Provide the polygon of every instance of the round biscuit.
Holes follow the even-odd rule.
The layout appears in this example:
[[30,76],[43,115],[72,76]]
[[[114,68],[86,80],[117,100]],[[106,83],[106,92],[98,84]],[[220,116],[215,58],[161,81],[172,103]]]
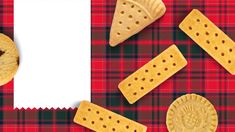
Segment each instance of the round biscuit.
[[218,118],[217,113],[215,109],[211,103],[205,98],[199,95],[195,94],[187,94],[178,98],[172,103],[168,109],[166,118],[166,122],[167,128],[169,132],[215,132],[218,124]]
[[1,33],[0,34],[0,86],[1,86],[7,83],[12,80],[17,71],[19,64],[19,54],[16,46],[14,42],[7,36]]

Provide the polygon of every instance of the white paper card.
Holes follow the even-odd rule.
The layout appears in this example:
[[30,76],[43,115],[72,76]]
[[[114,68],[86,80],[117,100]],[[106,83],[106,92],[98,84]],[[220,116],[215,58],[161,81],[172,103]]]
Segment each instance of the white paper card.
[[75,108],[81,100],[86,100],[90,101],[90,97],[91,93],[90,88],[90,76],[91,46],[90,42],[91,42],[90,8],[91,4],[90,0],[14,0],[14,31],[15,41],[19,48],[21,60],[19,70],[15,77],[14,92],[14,108],[34,108],[32,107],[41,108],[58,108],[71,108],[69,107]]

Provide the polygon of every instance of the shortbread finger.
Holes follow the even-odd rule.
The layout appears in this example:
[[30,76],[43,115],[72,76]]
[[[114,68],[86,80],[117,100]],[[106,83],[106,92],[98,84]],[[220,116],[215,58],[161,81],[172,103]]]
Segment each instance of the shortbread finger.
[[174,74],[181,69],[186,66],[187,62],[186,60],[179,50],[174,44],[167,49],[159,55],[146,64],[135,72],[129,76],[119,84],[119,88],[122,93],[128,101],[131,104],[136,103],[135,102],[155,88],[165,81]]
[[229,72],[232,74],[235,74],[235,44],[233,40],[231,39],[222,31],[205,16],[198,10],[194,9],[189,14],[182,22],[179,26],[181,30],[182,30],[190,37],[203,49],[211,56]]
[[147,127],[141,124],[126,118],[122,116],[108,110],[99,106],[94,104],[87,101],[82,101],[79,106],[75,116],[74,118],[74,122],[79,124],[92,130],[99,132],[124,132],[128,131],[133,132],[146,132],[147,128]]

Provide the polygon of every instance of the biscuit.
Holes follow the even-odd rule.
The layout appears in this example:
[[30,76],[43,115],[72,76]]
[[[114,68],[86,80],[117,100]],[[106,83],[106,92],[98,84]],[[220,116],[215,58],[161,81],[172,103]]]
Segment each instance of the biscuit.
[[101,132],[124,132],[128,131],[133,132],[146,132],[147,128],[147,127],[141,124],[126,118],[122,116],[103,108],[87,101],[82,101],[79,106],[75,116],[74,118],[74,122],[90,129],[94,131]]
[[109,43],[111,46],[115,46],[124,41],[133,35],[137,33],[156,20],[165,14],[166,8],[164,4],[161,0],[117,0],[116,7],[114,15],[110,33],[110,38]]
[[187,61],[186,60],[179,50],[175,45],[173,45],[164,51],[159,55],[143,66],[135,72],[119,83],[119,88],[122,93],[128,101],[131,104],[136,103],[135,102],[148,93],[163,82],[165,81],[181,69],[187,65]]
[[215,109],[211,103],[205,98],[199,95],[193,94],[186,94],[176,99],[170,106],[167,112],[166,121],[167,128],[169,132],[215,132],[217,128],[218,122],[218,118],[217,113]]
[[235,44],[233,40],[231,39],[222,31],[205,16],[198,10],[194,9],[186,17],[181,23],[179,26],[181,30],[182,30],[190,37],[203,49],[211,56],[221,65],[229,72],[232,74],[235,74]]
[[14,76],[15,75],[19,65],[19,56],[17,48],[13,41],[7,36],[3,34],[0,33],[0,67],[0,86],[5,84],[12,80]]

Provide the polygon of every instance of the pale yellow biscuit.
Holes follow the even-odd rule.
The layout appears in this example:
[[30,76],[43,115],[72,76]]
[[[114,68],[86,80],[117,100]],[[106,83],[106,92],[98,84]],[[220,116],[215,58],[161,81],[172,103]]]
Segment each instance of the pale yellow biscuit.
[[120,83],[118,87],[122,93],[128,101],[131,104],[136,103],[135,102],[148,93],[177,72],[181,69],[186,66],[187,62],[186,60],[179,50],[174,44],[167,49],[159,55],[143,66]]
[[109,42],[111,46],[115,46],[124,41],[133,35],[137,33],[153,22],[159,18],[165,13],[166,9],[164,3],[160,0],[117,0],[115,12],[113,18],[113,20],[110,33],[110,40]]
[[0,33],[0,86],[5,84],[12,80],[18,68],[19,64],[19,56],[17,48],[13,41],[7,36],[3,34]]
[[199,95],[193,94],[188,94],[180,97],[175,100],[170,106],[167,112],[166,123],[169,132],[215,132],[217,128],[218,122],[217,112],[216,111],[212,104],[205,98]]
[[232,74],[235,74],[235,44],[233,40],[231,39],[222,31],[205,16],[198,10],[194,9],[189,14],[182,22],[179,26],[181,30],[182,30],[190,37],[203,49],[211,56],[229,72]]
[[101,132],[146,132],[147,128],[147,127],[141,124],[126,118],[122,116],[103,108],[99,106],[94,104],[87,101],[82,101],[79,106],[75,116],[74,118],[74,122],[79,124],[90,129],[94,131]]

